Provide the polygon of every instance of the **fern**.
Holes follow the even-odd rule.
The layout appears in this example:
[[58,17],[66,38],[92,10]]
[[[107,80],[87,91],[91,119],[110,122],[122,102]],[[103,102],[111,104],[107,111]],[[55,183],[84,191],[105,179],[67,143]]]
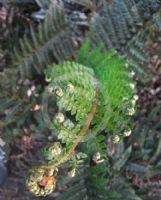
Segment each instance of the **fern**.
[[[121,125],[122,129],[126,129],[128,125],[125,125],[124,120],[127,120],[126,115],[128,111],[130,104],[129,106],[129,101],[126,101],[126,98],[129,99],[133,97],[133,92],[130,87],[130,86],[134,87],[132,80],[130,80],[129,76],[123,76],[126,75],[125,65],[125,61],[122,59],[117,59],[115,55],[115,51],[113,50],[109,51],[109,52],[102,55],[99,48],[96,49],[90,53],[88,53],[88,43],[87,45],[83,47],[78,56],[78,60],[79,62],[84,64],[84,65],[92,67],[99,78],[101,91],[101,105],[103,106],[98,109],[100,113],[98,113],[98,120],[96,116],[96,121],[99,120],[99,116],[102,120],[101,128],[110,131],[111,128],[115,131],[114,127],[115,127],[117,132],[119,126]],[[116,78],[117,77],[121,77],[120,83],[115,82]],[[103,59],[108,59],[108,63],[106,64]],[[117,114],[116,113],[118,114],[118,118],[113,116],[113,114]],[[120,71],[122,71],[122,75],[119,75]],[[120,88],[124,88],[124,89],[120,91]],[[102,109],[103,113],[100,112]],[[105,114],[104,112],[103,110],[105,110]],[[125,113],[123,111],[124,109]]]
[[160,9],[160,4],[157,0],[151,1],[152,0],[146,1],[142,0],[137,3],[134,1],[130,1],[126,0],[122,1],[114,0],[111,7],[108,1],[104,1],[102,7],[97,11],[99,12],[94,13],[91,25],[91,30],[90,37],[93,44],[92,47],[96,46],[100,43],[102,43],[105,50],[110,49],[114,47],[122,54],[126,56],[130,63],[141,76],[146,74],[144,71],[145,66],[147,65],[148,57],[144,51],[144,40],[142,40],[140,35],[145,35],[146,33],[142,28],[144,24],[148,21],[152,21],[153,17],[158,19],[159,18],[152,14],[155,13]]
[[[145,118],[142,116],[138,115],[137,117],[142,119],[136,123],[136,127],[132,136],[128,142],[129,143],[138,142],[139,140],[139,148],[133,149],[130,161],[128,161],[126,166],[125,167],[129,172],[132,176],[134,173],[134,177],[138,172],[140,178],[139,181],[143,183],[141,184],[138,182],[133,181],[132,187],[138,186],[138,190],[136,192],[138,196],[142,199],[156,199],[160,198],[160,184],[159,186],[158,181],[155,177],[161,176],[160,175],[160,170],[159,172],[160,164],[160,159],[159,159],[161,151],[161,145],[160,134],[161,124],[158,120],[155,125],[151,125],[158,115],[160,110],[160,106],[157,106],[150,111],[148,116],[149,117]],[[146,165],[143,165],[142,162],[143,159],[146,160]]]
[[[46,80],[49,82],[48,89],[49,96],[46,94],[46,103],[51,95],[55,95],[57,104],[57,112],[53,119],[48,115],[53,133],[58,137],[59,142],[54,144],[47,148],[45,155],[45,158],[50,161],[46,164],[45,164],[31,170],[27,181],[27,185],[32,192],[39,196],[49,194],[55,187],[55,180],[53,173],[55,174],[58,167],[65,162],[69,162],[69,159],[74,162],[73,157],[78,156],[75,150],[78,145],[86,135],[88,141],[88,132],[95,135],[103,130],[107,131],[114,136],[115,143],[122,138],[125,131],[130,131],[131,127],[130,126],[129,115],[134,114],[135,100],[134,93],[135,87],[129,76],[128,71],[125,67],[126,62],[122,58],[118,58],[113,50],[102,54],[99,47],[89,53],[89,43],[85,43],[82,47],[75,62],[66,61],[57,65],[55,64],[51,65],[45,70]],[[106,139],[102,136],[98,136],[98,138],[94,148],[89,152],[91,156],[97,149],[96,155],[93,158],[96,163],[102,162],[101,158],[106,158],[105,148],[107,147],[101,144],[100,148],[96,147]],[[51,171],[50,175],[46,175],[51,181],[48,186],[48,182],[42,189],[39,185],[35,176],[36,169],[40,175],[38,177],[42,179],[43,174],[50,173],[46,171]],[[45,119],[48,113],[44,113]]]
[[38,33],[31,27],[31,38],[29,39],[25,36],[20,41],[20,48],[14,50],[15,52],[13,59],[14,63],[19,67],[22,77],[27,76],[31,77],[34,73],[41,74],[46,65],[51,63],[54,60],[58,62],[64,60],[65,58],[69,58],[73,56],[75,48],[73,44],[72,44],[69,25],[66,19],[62,3],[59,4],[53,1],[51,5],[44,23],[40,24],[38,28]]
[[[15,49],[13,57],[14,64],[18,65],[22,76],[26,76],[31,77],[35,74],[41,74],[46,65],[52,63],[53,61],[58,62],[65,60],[65,59],[74,57],[76,48],[73,42],[73,37],[79,37],[80,33],[78,26],[84,26],[88,27],[88,24],[85,14],[82,19],[82,13],[76,12],[70,13],[67,18],[66,12],[69,13],[68,8],[64,9],[63,2],[59,3],[55,1],[52,1],[45,22],[39,25],[37,32],[31,28],[31,38],[24,36],[24,38],[20,40],[20,47]],[[149,6],[148,10],[140,11],[140,1],[138,4],[128,1],[122,2],[115,0],[113,3],[112,11],[108,2],[104,2],[100,11],[93,16],[92,20],[90,37],[92,42],[93,47],[98,45],[98,42],[103,42],[105,50],[115,47],[121,51],[121,52],[126,54],[129,61],[135,68],[138,72],[144,73],[144,69],[140,66],[145,66],[147,62],[147,57],[144,51],[143,52],[144,45],[141,39],[132,37],[137,34],[138,30],[143,26],[144,18],[143,19],[144,12],[149,12],[150,15],[159,8],[159,4],[155,1],[152,5],[149,0],[148,6]],[[88,8],[91,2],[87,0],[87,6],[83,5]],[[91,10],[97,9],[94,6]],[[68,7],[65,1],[64,5]],[[143,6],[146,2],[143,1]],[[79,4],[76,0],[75,3]],[[130,40],[130,43],[126,42]]]
[[[107,166],[103,165],[98,165],[90,168],[86,168],[84,171],[80,171],[77,176],[76,175],[73,179],[69,179],[67,183],[68,185],[72,185],[66,189],[62,194],[57,197],[58,200],[62,200],[67,198],[70,199],[74,200],[76,199],[80,200],[85,199],[93,200],[100,199],[110,199],[111,197],[115,197],[119,195],[115,192],[111,191],[108,190],[106,185],[107,185],[108,180],[105,174],[107,174]],[[80,177],[81,175],[81,179],[80,181]],[[103,175],[104,173],[104,177]]]

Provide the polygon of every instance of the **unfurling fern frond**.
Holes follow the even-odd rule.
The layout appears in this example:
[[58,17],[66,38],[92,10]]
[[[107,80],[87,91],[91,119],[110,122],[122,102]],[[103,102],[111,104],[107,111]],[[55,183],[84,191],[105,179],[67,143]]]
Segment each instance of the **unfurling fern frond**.
[[31,28],[31,38],[24,37],[24,38],[20,40],[20,48],[16,48],[14,52],[13,58],[13,62],[18,65],[22,76],[31,76],[35,73],[40,75],[46,66],[54,61],[62,61],[67,58],[71,58],[74,54],[75,47],[72,42],[71,32],[69,26],[68,22],[66,19],[62,2],[58,4],[56,1],[52,1],[51,5],[44,23],[40,24],[38,28],[38,32],[37,32]]
[[[135,96],[133,97],[135,86],[134,82],[131,80],[130,75],[126,72],[128,71],[125,60],[116,56],[116,51],[112,50],[102,54],[100,48],[96,48],[96,49],[89,53],[89,47],[87,42],[79,52],[78,58],[78,62],[79,62],[86,66],[93,68],[97,78],[99,79],[100,91],[100,95],[101,95],[100,99],[101,103],[98,106],[98,112],[94,121],[98,122],[101,117],[101,124],[99,124],[100,130],[107,130],[108,132],[113,129],[113,132],[120,130],[120,132],[127,128],[128,128],[128,120],[127,114],[131,115],[135,107]],[[118,79],[119,83],[116,80]],[[130,99],[132,100],[130,103]]]
[[[54,143],[45,153],[45,158],[49,161],[38,168],[43,168],[44,175],[38,181],[34,176],[34,182],[32,177],[33,173],[30,174],[27,183],[30,190],[38,196],[48,192],[41,184],[44,178],[51,178],[50,170],[55,173],[62,163],[71,161],[77,157],[81,157],[77,155],[76,148],[83,138],[88,141],[88,134],[91,138],[91,134],[96,135],[104,130],[113,136],[114,142],[118,141],[124,137],[125,131],[130,131],[131,127],[130,126],[129,116],[134,115],[136,98],[134,94],[135,92],[135,86],[131,79],[129,71],[125,66],[126,64],[125,60],[116,56],[115,51],[112,50],[101,54],[100,47],[90,52],[89,51],[89,43],[85,43],[82,47],[75,61],[71,62],[67,61],[57,64],[50,65],[45,71],[46,79],[49,83],[48,87],[48,91],[45,92],[46,102],[48,102],[48,98],[55,95],[57,107],[57,112],[55,116],[48,116],[50,122],[51,128],[59,141],[58,143]],[[96,164],[104,160],[100,160],[105,156],[105,146],[101,147],[97,153],[98,147],[90,149],[90,155],[95,154],[93,159]],[[98,135],[97,144],[104,142],[105,137]],[[32,186],[36,183],[36,189],[34,192]],[[45,119],[48,113],[44,113]]]

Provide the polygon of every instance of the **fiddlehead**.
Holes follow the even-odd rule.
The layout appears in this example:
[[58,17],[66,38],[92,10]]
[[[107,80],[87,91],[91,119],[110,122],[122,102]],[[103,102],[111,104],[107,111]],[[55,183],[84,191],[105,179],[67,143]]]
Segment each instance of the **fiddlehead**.
[[[91,133],[96,134],[103,130],[108,131],[114,138],[118,137],[120,141],[124,134],[126,136],[130,132],[129,125],[129,115],[133,115],[134,105],[136,100],[134,97],[135,88],[129,76],[128,70],[125,66],[126,62],[122,58],[118,58],[113,51],[102,53],[97,49],[89,53],[88,44],[85,44],[82,48],[77,58],[77,62],[64,61],[63,63],[50,65],[45,71],[46,79],[49,83],[45,96],[47,98],[43,101],[47,102],[49,97],[54,96],[56,100],[57,111],[54,117],[48,116],[50,126],[51,130],[57,137],[58,141],[45,148],[44,153],[44,157],[48,161],[40,166],[40,167],[45,175],[41,175],[40,180],[38,176],[37,182],[40,187],[36,193],[32,190],[31,177],[29,174],[29,179],[27,180],[27,184],[31,192],[33,192],[38,196],[42,196],[41,184],[46,177],[46,174],[52,172],[53,181],[55,179],[54,174],[62,164],[69,161],[76,152],[76,148],[82,140],[85,135],[88,139],[88,134]],[[44,195],[51,192],[50,190],[45,190]],[[44,190],[47,185],[43,185]],[[44,116],[47,116],[46,112]],[[101,154],[99,159],[101,160]]]

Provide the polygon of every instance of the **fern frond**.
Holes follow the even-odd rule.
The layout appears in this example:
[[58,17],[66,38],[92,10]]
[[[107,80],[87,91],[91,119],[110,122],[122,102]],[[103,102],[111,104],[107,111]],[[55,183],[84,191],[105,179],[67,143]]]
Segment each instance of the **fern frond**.
[[[118,195],[112,191],[108,190],[107,185],[108,179],[106,176],[108,167],[105,165],[98,165],[96,166],[87,168],[83,171],[80,171],[78,175],[72,179],[69,179],[68,185],[70,185],[62,194],[57,197],[58,200],[63,200],[67,198],[73,200],[80,200],[84,199],[95,200],[106,200],[113,196],[113,197]],[[81,180],[80,178],[81,176]]]
[[[86,119],[87,113],[91,111],[92,107],[92,103],[95,96],[95,87],[96,81],[94,78],[94,74],[92,70],[82,65],[72,62],[65,62],[59,65],[52,65],[46,70],[46,74],[47,80],[51,80],[51,84],[49,84],[49,90],[56,94],[57,96],[57,100],[58,110],[60,113],[69,112],[73,115],[75,115],[75,120],[79,123],[79,127],[80,127],[84,124]],[[76,127],[72,129],[72,132],[76,134],[74,130],[79,130],[77,126]],[[62,124],[59,129],[62,130]],[[57,129],[59,128],[56,125]],[[69,133],[71,132],[69,129]],[[69,139],[69,137],[66,138]]]
[[99,12],[94,13],[91,25],[91,30],[89,36],[92,43],[92,47],[98,46],[101,42],[104,50],[110,49],[114,47],[122,54],[126,56],[129,61],[130,65],[134,66],[134,69],[140,73],[145,75],[143,66],[146,66],[148,61],[147,56],[144,50],[144,41],[140,40],[140,35],[146,34],[143,28],[145,23],[149,21],[153,21],[154,18],[159,19],[154,13],[159,12],[160,4],[157,0],[151,1],[152,0],[144,1],[138,1],[138,4],[134,1],[122,0],[124,1],[114,0],[111,7],[109,1],[104,1],[103,6],[97,11]]
[[40,24],[38,28],[38,33],[31,27],[31,38],[24,37],[24,38],[20,40],[20,48],[14,50],[13,61],[19,67],[22,77],[27,76],[32,76],[34,73],[41,74],[45,67],[49,64],[54,61],[62,61],[66,58],[70,58],[74,53],[75,48],[71,40],[71,34],[69,26],[65,16],[63,5],[62,3],[58,4],[56,1],[52,1],[49,11],[44,23]]
[[[89,47],[86,43],[81,49],[78,56],[78,62],[79,62],[94,69],[97,78],[98,78],[100,85],[101,97],[97,115],[95,119],[97,123],[101,118],[101,125],[99,122],[99,128],[104,129],[109,131],[112,130],[114,132],[120,129],[121,132],[124,129],[128,128],[128,122],[124,123],[127,119],[129,103],[129,100],[133,98],[134,90],[129,86],[133,84],[129,77],[125,67],[126,63],[124,59],[116,57],[114,49],[105,53],[101,53],[99,47],[89,53]],[[126,97],[128,100],[127,102]]]
[[[49,66],[46,72],[46,77],[49,82],[52,82],[49,85],[49,90],[58,96],[57,99],[58,111],[62,113],[69,112],[75,116],[75,120],[80,123],[79,126],[80,128],[84,122],[86,114],[90,112],[93,99],[95,95],[95,84],[98,82],[95,80],[99,80],[99,88],[100,92],[99,102],[97,108],[97,112],[92,124],[96,124],[96,126],[94,129],[96,133],[105,130],[112,133],[118,134],[122,134],[125,130],[130,129],[129,124],[130,124],[128,115],[130,115],[130,110],[134,111],[135,107],[132,102],[129,101],[133,99],[135,85],[132,81],[125,67],[126,63],[125,60],[116,56],[114,51],[112,50],[106,53],[101,53],[100,48],[95,49],[89,53],[89,44],[86,42],[80,50],[77,59],[78,64],[73,62],[66,62],[62,64]],[[59,129],[62,130],[62,124]],[[70,84],[72,88],[70,92]],[[96,127],[99,129],[96,131]],[[58,129],[58,126],[55,127]]]
[[[56,96],[57,112],[53,118],[48,117],[51,122],[51,128],[55,134],[57,131],[57,137],[60,142],[59,146],[55,143],[53,144],[53,148],[49,148],[48,155],[53,154],[49,163],[40,165],[38,168],[43,174],[49,174],[49,171],[55,172],[57,167],[59,167],[63,163],[73,159],[73,156],[76,152],[76,148],[86,135],[86,141],[88,137],[88,134],[91,139],[90,132],[95,136],[103,130],[119,138],[119,140],[124,137],[124,131],[130,130],[130,115],[134,114],[135,103],[136,99],[134,98],[135,86],[130,77],[128,71],[125,66],[126,63],[124,59],[116,56],[115,51],[112,50],[108,52],[102,53],[99,47],[90,52],[89,49],[89,43],[85,43],[80,50],[75,62],[71,62],[67,61],[57,64],[50,65],[45,71],[46,79],[49,82],[47,96],[45,91],[46,101],[47,103],[50,96]],[[105,151],[106,147],[105,143],[105,137],[99,135],[96,139],[96,141],[90,141],[94,143],[93,148],[88,151],[90,155],[96,153],[93,159],[96,163],[102,162],[106,155]],[[27,184],[30,190],[38,196],[52,192],[48,189],[48,185],[44,186],[42,190],[38,180],[34,175],[35,171],[32,169],[27,181]],[[92,177],[91,180],[96,187],[97,194],[101,199],[101,195],[97,189],[99,189],[98,184],[103,181],[102,177],[98,178]],[[55,180],[53,173],[49,178]],[[101,143],[99,148],[96,146]],[[96,194],[94,192],[93,199]],[[46,112],[44,116],[46,119]],[[98,152],[91,152],[95,150]],[[33,183],[35,187],[33,190]],[[42,179],[42,174],[40,178]]]

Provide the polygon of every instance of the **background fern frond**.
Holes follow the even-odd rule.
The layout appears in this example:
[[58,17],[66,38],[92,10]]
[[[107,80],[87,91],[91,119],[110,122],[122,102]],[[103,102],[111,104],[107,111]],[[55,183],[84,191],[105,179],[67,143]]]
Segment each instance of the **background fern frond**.
[[[159,15],[160,4],[157,0],[151,1],[152,0],[146,1],[137,1],[139,2],[125,0],[121,1],[116,0],[112,2],[112,6],[108,1],[104,1],[102,7],[98,11],[94,13],[91,25],[90,37],[92,42],[92,47],[96,46],[101,42],[104,50],[110,49],[114,47],[122,54],[126,56],[130,63],[138,73],[138,74],[142,74],[146,75],[148,73],[144,73],[144,69],[148,62],[147,55],[144,50],[144,44],[145,40],[141,37],[147,33],[143,29],[144,24],[150,21],[152,22],[154,18],[159,20],[159,17],[155,17]],[[153,14],[157,12],[159,14]]]
[[[106,176],[107,174],[107,170],[108,168],[104,162],[104,164],[91,167],[90,168],[86,167],[85,168],[82,172],[81,168],[77,176],[72,179],[69,179],[68,181],[68,185],[72,185],[68,187],[65,192],[61,194],[58,198],[58,200],[62,200],[66,198],[75,200],[76,199],[80,199],[80,200],[84,199],[95,200],[106,200],[111,198],[109,197],[115,197],[119,195],[115,192],[111,190],[112,191],[109,191],[106,185],[107,185],[108,180]],[[81,181],[80,179],[79,177],[81,177]]]
[[20,40],[20,48],[16,48],[13,59],[14,63],[17,59],[16,65],[18,65],[22,76],[32,76],[34,73],[41,74],[46,65],[54,61],[59,62],[57,61],[62,61],[66,58],[69,58],[74,55],[75,46],[72,43],[71,34],[68,22],[67,22],[64,11],[63,5],[61,2],[60,4],[52,2],[46,18],[44,23],[40,24],[38,28],[38,33],[31,27],[31,38],[24,37],[24,38]]

